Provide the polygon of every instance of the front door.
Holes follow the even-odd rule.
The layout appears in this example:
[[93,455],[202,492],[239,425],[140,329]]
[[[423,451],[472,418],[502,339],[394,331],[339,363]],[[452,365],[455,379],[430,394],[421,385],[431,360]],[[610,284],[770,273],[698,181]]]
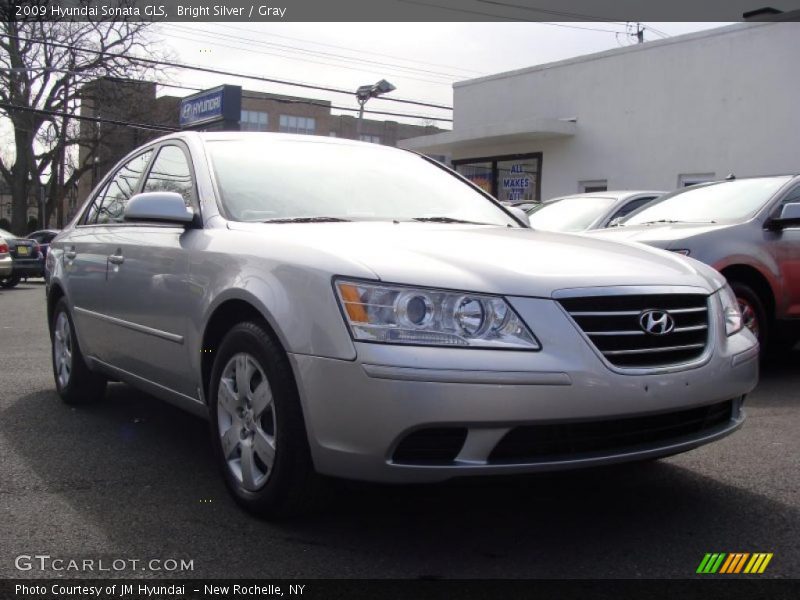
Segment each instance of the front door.
[[[191,294],[189,287],[189,243],[196,230],[173,225],[121,222],[112,236],[108,261],[107,291],[110,315],[115,319],[116,343],[111,364],[152,382],[193,398],[197,398],[197,385],[190,368],[190,355],[185,342],[189,320],[187,307]],[[189,206],[198,211],[190,162],[185,149],[172,143],[160,147],[142,186],[142,192],[167,191],[181,193]]]

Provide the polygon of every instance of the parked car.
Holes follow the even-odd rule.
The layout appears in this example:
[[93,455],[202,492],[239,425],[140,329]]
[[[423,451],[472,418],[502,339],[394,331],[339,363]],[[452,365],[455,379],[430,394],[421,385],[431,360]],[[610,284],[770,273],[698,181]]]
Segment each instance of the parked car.
[[614,226],[632,212],[642,207],[665,193],[661,191],[612,191],[580,194],[555,198],[531,208],[527,212],[531,226],[535,229],[566,232],[577,232]]
[[13,261],[10,254],[8,244],[3,237],[0,237],[0,283],[12,275],[13,267]]
[[59,232],[59,230],[51,229],[46,229],[33,232],[27,236],[27,239],[31,239],[35,241],[39,244],[40,250],[44,258],[46,259],[47,252],[51,241]]
[[317,483],[317,474],[388,483],[438,481],[454,477],[568,469],[673,455],[719,439],[742,426],[744,397],[758,381],[757,340],[742,324],[734,296],[719,273],[702,263],[658,250],[569,235],[533,231],[483,191],[429,158],[399,149],[333,138],[276,134],[182,132],[149,143],[124,158],[95,189],[73,222],[53,241],[48,257],[48,308],[55,386],[64,401],[74,404],[101,399],[107,378],[123,381],[209,419],[215,454],[231,494],[246,508],[272,517],[300,509]]
[[769,340],[794,342],[798,338],[800,322],[800,176],[789,175],[725,180],[677,190],[629,216],[620,228],[594,233],[606,239],[641,242],[690,256],[712,266],[725,276],[736,294],[746,325],[758,338],[764,348]]
[[4,230],[0,229],[0,238],[4,239],[9,248],[9,253],[12,259],[12,271],[10,275],[0,277],[0,287],[9,288],[16,286],[22,278],[35,277],[44,277],[44,261],[37,242],[23,238],[19,238]]

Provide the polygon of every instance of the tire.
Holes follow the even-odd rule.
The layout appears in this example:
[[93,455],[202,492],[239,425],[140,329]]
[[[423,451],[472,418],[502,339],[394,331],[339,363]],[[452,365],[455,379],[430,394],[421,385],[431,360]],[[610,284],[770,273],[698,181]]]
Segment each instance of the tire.
[[64,402],[70,405],[81,405],[95,403],[104,398],[107,379],[90,371],[82,355],[75,333],[74,325],[65,299],[61,298],[56,304],[53,313],[53,318],[51,330],[51,354],[54,377],[57,391]]
[[0,278],[0,287],[7,289],[15,287],[20,281],[20,277],[17,275],[11,275],[6,277]]
[[738,301],[742,314],[745,326],[751,330],[759,341],[761,347],[762,357],[767,348],[770,338],[770,323],[763,302],[757,293],[747,284],[737,281],[732,281],[730,285]]
[[313,468],[300,402],[288,360],[281,347],[260,323],[244,322],[233,327],[224,338],[216,353],[209,388],[210,428],[215,453],[227,486],[237,502],[248,511],[269,519],[285,517],[308,511],[319,493],[320,479]]

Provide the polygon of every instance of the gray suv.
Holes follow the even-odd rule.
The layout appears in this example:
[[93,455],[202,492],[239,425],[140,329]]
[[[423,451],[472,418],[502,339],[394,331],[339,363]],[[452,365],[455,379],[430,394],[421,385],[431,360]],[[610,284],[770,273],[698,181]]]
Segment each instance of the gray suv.
[[795,343],[800,335],[800,176],[787,175],[726,180],[681,189],[665,196],[628,217],[620,227],[591,234],[612,240],[640,242],[689,256],[712,266],[725,276],[735,293],[747,327],[756,335],[764,348],[770,343],[782,342]]
[[757,340],[742,324],[735,299],[721,274],[701,263],[659,250],[561,234],[533,231],[482,191],[440,164],[417,154],[377,145],[329,138],[253,133],[180,133],[157,140],[131,153],[100,183],[74,221],[52,243],[48,258],[48,309],[56,389],[66,403],[84,403],[102,399],[107,379],[122,381],[209,419],[215,454],[228,487],[238,502],[256,512],[275,517],[301,508],[324,475],[383,482],[439,481],[463,475],[491,475],[568,469],[676,454],[724,437],[743,425],[743,400],[758,382]]

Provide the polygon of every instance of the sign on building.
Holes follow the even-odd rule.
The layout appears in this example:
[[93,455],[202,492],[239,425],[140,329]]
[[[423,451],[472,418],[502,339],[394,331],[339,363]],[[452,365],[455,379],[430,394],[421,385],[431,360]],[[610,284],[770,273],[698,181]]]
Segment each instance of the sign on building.
[[195,128],[219,123],[226,124],[238,124],[241,113],[241,86],[223,85],[213,89],[205,90],[182,99],[180,105],[180,113],[179,124],[182,129]]

